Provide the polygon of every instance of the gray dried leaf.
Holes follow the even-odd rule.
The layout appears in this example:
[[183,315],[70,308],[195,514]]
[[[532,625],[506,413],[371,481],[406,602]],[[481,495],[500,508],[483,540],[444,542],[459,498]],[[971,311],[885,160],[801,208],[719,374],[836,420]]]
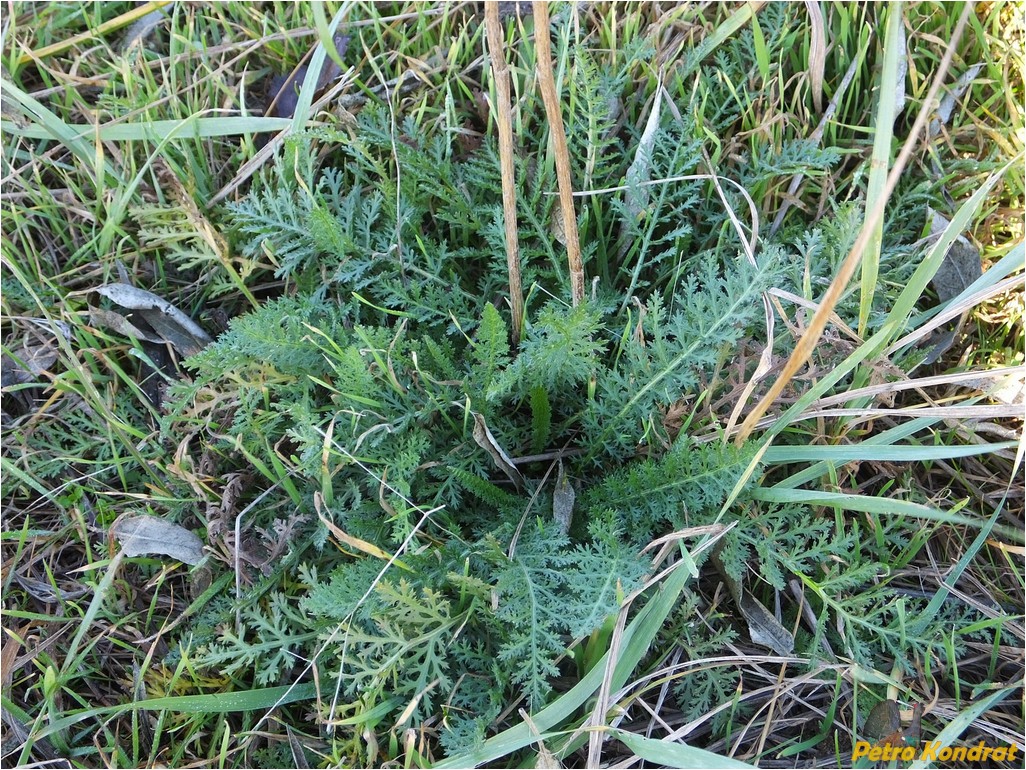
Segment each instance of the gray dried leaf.
[[122,335],[157,344],[163,343],[162,339],[151,331],[141,329],[119,313],[101,308],[90,308],[89,315],[91,326],[110,329],[117,333]]
[[3,390],[3,404],[2,411],[4,416],[19,416],[32,411],[35,398],[34,394],[42,394],[41,383],[49,379],[45,375],[56,362],[58,355],[58,348],[55,336],[46,336],[36,330],[28,330],[20,346],[12,343],[10,347],[10,355],[5,352],[0,357],[0,386]]
[[63,586],[54,587],[51,583],[24,576],[15,571],[14,578],[27,593],[34,598],[45,603],[54,603],[73,600],[88,594],[92,590],[77,581],[73,582],[74,588],[67,588]]
[[553,493],[553,515],[561,534],[566,535],[569,531],[571,525],[575,500],[575,489],[566,477],[562,461],[559,460],[556,488]]
[[130,557],[145,555],[162,555],[187,564],[196,565],[203,557],[203,544],[200,538],[185,528],[157,517],[145,515],[134,515],[121,518],[112,526],[113,534],[121,544],[124,555]]
[[45,342],[25,340],[21,347],[11,351],[18,356],[20,363],[26,368],[28,373],[37,376],[49,371],[58,358],[58,352],[55,339],[51,339]]
[[12,343],[9,349],[11,354],[3,353],[2,360],[3,386],[36,382],[38,377],[48,371],[57,362],[58,352],[56,334],[61,334],[66,338],[70,337],[68,331],[61,325],[56,328],[40,319],[29,319],[37,328],[31,328],[25,332],[25,337],[19,346]]
[[747,623],[750,637],[753,643],[766,647],[783,656],[791,655],[794,648],[794,639],[790,632],[778,621],[774,615],[757,600],[748,595],[741,595],[739,603],[739,607]]
[[722,564],[719,547],[713,552],[712,561],[747,623],[750,637],[753,643],[766,647],[783,656],[791,655],[794,648],[794,637],[763,604],[745,592],[741,583],[728,573]]
[[474,411],[473,415],[474,421],[473,435],[475,442],[489,454],[498,468],[504,472],[513,482],[517,489],[521,489],[524,485],[524,479],[508,455],[502,448],[491,433],[482,415]]
[[304,770],[310,767],[304,747],[297,734],[290,726],[286,725],[287,736],[293,762],[293,766],[299,770]]
[[[959,295],[982,275],[982,260],[978,250],[964,235],[959,235],[950,246],[938,270],[930,282],[937,293],[941,303],[945,303]],[[942,214],[932,211],[931,235],[938,236],[951,224]]]
[[949,123],[955,106],[983,68],[984,64],[976,64],[969,68],[956,82],[941,100],[935,113],[936,117],[929,124],[929,136],[933,138],[940,134],[942,126]]
[[[170,344],[182,354],[188,356],[197,353],[212,341],[205,331],[188,316],[172,304],[150,292],[122,283],[115,283],[93,289],[121,307],[132,311],[133,321],[123,320],[138,332],[142,332],[136,319],[142,319],[152,330],[134,336],[153,342]],[[102,316],[109,324],[114,322],[108,310]]]

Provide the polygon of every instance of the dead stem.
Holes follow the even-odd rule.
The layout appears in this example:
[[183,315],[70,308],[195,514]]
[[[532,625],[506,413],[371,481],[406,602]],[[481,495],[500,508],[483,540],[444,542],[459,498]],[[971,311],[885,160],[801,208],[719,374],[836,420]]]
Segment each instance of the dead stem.
[[514,344],[519,346],[524,310],[519,260],[514,171],[509,79],[508,68],[503,51],[502,30],[499,14],[499,2],[490,0],[485,5],[487,45],[496,86],[496,98],[495,111],[498,133],[506,249],[512,319],[512,332]]
[[546,0],[533,0],[533,11],[535,20],[538,78],[552,137],[563,222],[566,238],[567,254],[571,283],[572,302],[575,307],[584,300],[585,278],[581,257],[569,162],[569,158],[559,102],[552,70],[548,6]]

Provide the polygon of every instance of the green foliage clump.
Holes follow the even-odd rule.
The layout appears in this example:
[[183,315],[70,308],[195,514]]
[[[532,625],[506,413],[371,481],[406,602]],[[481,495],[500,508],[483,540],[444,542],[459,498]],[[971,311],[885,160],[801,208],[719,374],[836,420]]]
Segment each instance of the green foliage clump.
[[[584,303],[570,305],[566,267],[550,226],[555,208],[552,164],[517,159],[519,246],[528,298],[522,339],[510,339],[497,152],[490,138],[467,158],[445,132],[425,133],[411,117],[394,123],[382,105],[367,104],[349,132],[295,136],[246,198],[229,206],[233,238],[243,256],[272,262],[284,295],[233,321],[226,334],[188,362],[195,379],[174,389],[178,410],[190,408],[209,386],[234,395],[234,408],[216,413],[221,451],[238,452],[317,525],[296,566],[280,564],[269,588],[238,603],[239,620],[200,646],[198,661],[236,676],[252,668],[256,684],[275,684],[304,659],[337,688],[341,701],[426,722],[444,718],[443,745],[449,752],[474,746],[494,728],[503,703],[522,695],[533,711],[545,706],[582,657],[582,640],[597,639],[626,596],[642,587],[651,565],[640,552],[651,539],[685,527],[734,522],[718,549],[719,567],[737,583],[782,590],[791,575],[815,576],[829,558],[857,560],[855,536],[800,505],[757,510],[747,491],[759,478],[754,447],[727,444],[704,413],[705,441],[670,429],[667,414],[716,395],[713,386],[738,349],[764,333],[762,293],[773,286],[800,293],[805,282],[824,278],[846,251],[857,229],[855,210],[843,208],[813,229],[786,229],[751,262],[715,188],[704,179],[675,180],[701,171],[709,128],[736,119],[736,113],[665,114],[634,157],[624,153],[615,113],[630,62],[610,76],[582,50],[575,60],[569,114],[577,184],[589,188],[628,186],[582,199],[579,222],[592,289]],[[796,139],[772,151],[758,147],[743,159],[745,188],[767,187],[796,172],[823,173],[839,161],[838,153]],[[877,593],[857,606],[851,594],[879,565],[872,563],[842,586],[825,581],[819,611],[886,620],[888,599]],[[674,691],[703,710],[732,691],[730,672],[690,675]],[[737,631],[722,624],[705,635],[693,629],[685,642],[699,654],[732,640]],[[527,121],[524,142],[544,143],[544,125]],[[861,661],[889,646],[867,640],[867,646],[850,652]],[[737,513],[720,510],[733,493]],[[641,177],[674,181],[642,186]],[[728,189],[727,204],[745,210]],[[174,431],[174,409],[164,427]]]
[[[297,289],[234,321],[222,337],[189,362],[196,379],[177,389],[183,404],[212,382],[234,390],[238,405],[226,429],[234,446],[274,475],[290,464],[295,503],[310,507],[315,490],[326,503],[320,514],[349,535],[384,551],[418,552],[431,541],[444,543],[436,559],[401,555],[403,567],[382,571],[374,558],[344,559],[322,579],[312,565],[304,568],[305,593],[298,608],[287,608],[279,591],[243,608],[241,624],[205,647],[201,659],[230,673],[259,667],[261,684],[277,680],[295,656],[310,656],[318,646],[347,697],[376,692],[379,699],[418,700],[416,713],[425,718],[457,692],[469,713],[486,715],[507,689],[524,693],[534,709],[545,704],[568,648],[603,624],[647,573],[639,551],[646,538],[686,516],[710,520],[751,457],[751,451],[679,441],[661,458],[669,439],[660,415],[758,323],[756,297],[777,275],[773,258],[757,271],[736,258],[709,260],[672,291],[652,293],[637,315],[602,296],[572,308],[561,299],[560,274],[538,266],[536,283],[553,287],[555,299],[530,305],[523,340],[511,341],[502,310],[490,301],[475,310],[469,298],[487,296],[499,285],[501,260],[456,236],[492,223],[480,213],[499,202],[495,173],[483,171],[494,150],[486,145],[478,159],[457,164],[439,138],[425,140],[407,123],[399,185],[387,183],[384,114],[368,107],[338,165],[318,171],[308,163],[315,136],[294,141],[249,197],[231,207],[242,252],[268,255]],[[624,251],[623,283],[640,292],[679,254],[682,232],[659,224],[694,196],[666,186],[651,199],[642,222],[621,203],[612,206],[632,247]],[[582,494],[569,532],[562,531],[550,512],[555,492],[546,460],[522,466],[525,487],[511,485],[474,433],[482,419],[497,450],[512,458],[581,447],[561,461]],[[652,158],[661,173],[673,174],[694,167],[696,141],[681,142],[682,126],[662,129]],[[617,172],[608,158],[590,166],[595,176]],[[534,197],[539,223],[552,203]],[[466,687],[456,670],[489,687]],[[650,459],[630,464],[630,457],[645,447]],[[435,511],[422,529],[418,522],[429,508]],[[313,543],[327,545],[327,529]]]

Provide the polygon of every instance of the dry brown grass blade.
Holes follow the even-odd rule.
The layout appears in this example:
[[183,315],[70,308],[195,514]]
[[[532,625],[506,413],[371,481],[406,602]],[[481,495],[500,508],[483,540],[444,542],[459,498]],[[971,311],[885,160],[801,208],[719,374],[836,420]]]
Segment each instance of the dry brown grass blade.
[[820,303],[820,307],[811,320],[808,328],[789,358],[780,375],[743,423],[736,439],[738,446],[746,440],[762,417],[813,352],[829,320],[830,315],[859,264],[874,231],[883,218],[885,205],[893,192],[904,168],[911,156],[921,134],[932,114],[938,93],[955,54],[956,46],[966,25],[972,7],[967,5],[962,12],[922,107],[889,174],[882,194],[873,209],[868,212],[858,237]]
[[508,67],[503,50],[502,29],[497,0],[489,0],[485,5],[485,14],[487,45],[496,87],[495,113],[498,133],[504,221],[509,288],[512,317],[512,334],[514,343],[518,346],[521,338],[524,309],[520,269],[513,159],[514,155],[512,131],[510,87]]
[[569,156],[556,86],[552,69],[548,6],[546,0],[533,0],[533,11],[535,20],[538,79],[552,136],[559,193],[565,233],[571,285],[572,302],[575,307],[583,301],[585,289],[585,277],[582,263],[570,171]]

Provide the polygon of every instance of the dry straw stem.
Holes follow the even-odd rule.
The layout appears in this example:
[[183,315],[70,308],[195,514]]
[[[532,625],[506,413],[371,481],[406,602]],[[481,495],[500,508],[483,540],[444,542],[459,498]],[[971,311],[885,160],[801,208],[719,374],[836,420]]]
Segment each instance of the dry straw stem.
[[503,51],[502,28],[499,16],[499,2],[490,0],[485,5],[485,15],[487,42],[496,88],[495,112],[498,131],[506,250],[512,321],[513,340],[516,345],[520,343],[524,308],[520,270],[517,232],[516,195],[514,180],[514,155],[511,118],[511,104],[508,68]]
[[955,53],[955,47],[964,29],[972,6],[968,3],[963,10],[933,81],[930,90],[887,179],[883,193],[868,212],[857,239],[826,292],[806,331],[787,361],[780,375],[743,423],[736,439],[738,446],[746,440],[770,406],[778,397],[792,378],[810,357],[822,334],[837,302],[856,269],[877,225],[882,221],[885,207],[915,147],[918,137],[933,113],[936,98]]
[[573,306],[579,305],[584,299],[585,279],[580,250],[570,171],[569,158],[559,102],[552,67],[549,33],[550,26],[547,1],[543,0],[533,0],[533,11],[535,26],[538,78],[547,117],[549,122],[555,157],[555,163],[566,242]]

